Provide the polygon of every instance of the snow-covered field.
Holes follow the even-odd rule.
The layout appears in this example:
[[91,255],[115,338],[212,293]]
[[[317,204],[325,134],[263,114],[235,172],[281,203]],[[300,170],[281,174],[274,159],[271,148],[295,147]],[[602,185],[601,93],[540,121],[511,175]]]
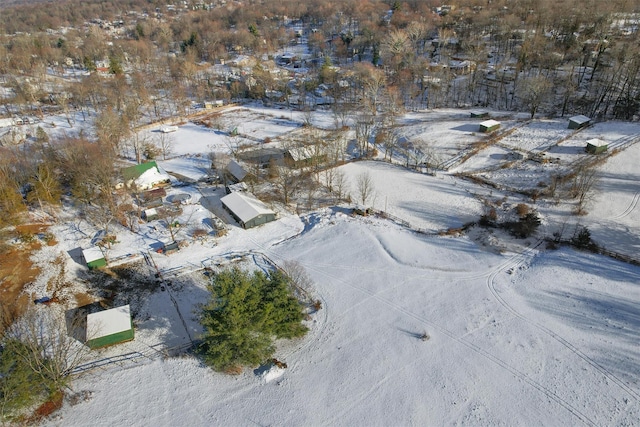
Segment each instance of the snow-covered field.
[[[114,360],[127,353],[132,359],[89,370],[73,381],[74,392],[91,391],[86,400],[72,406],[69,402],[46,425],[163,425],[399,425],[636,425],[640,417],[640,317],[636,309],[640,300],[640,267],[567,248],[549,250],[538,239],[516,240],[485,231],[462,237],[436,236],[435,232],[476,220],[481,213],[480,197],[503,198],[512,206],[527,199],[465,182],[448,174],[425,175],[381,162],[358,162],[341,166],[355,196],[355,179],[365,171],[371,175],[375,192],[374,206],[435,235],[420,234],[382,218],[352,216],[347,206],[328,208],[299,217],[282,211],[277,221],[246,231],[231,222],[227,236],[195,242],[168,256],[147,252],[171,284],[140,303],[134,341],[93,353],[96,360]],[[282,345],[275,356],[289,365],[282,373],[248,369],[238,377],[215,373],[191,357],[163,358],[165,350],[187,344],[201,333],[192,310],[206,298],[204,277],[195,270],[205,265],[231,263],[243,256],[260,268],[267,262],[299,261],[314,280],[314,293],[322,302],[322,309],[310,317],[308,336]],[[536,206],[544,221],[538,237],[550,236],[560,228],[571,231],[579,224],[588,226],[598,244],[632,255],[640,248],[640,170],[640,145],[636,143],[600,166],[601,178],[586,217],[570,216],[571,206],[540,201]],[[207,164],[195,155],[202,145],[196,125],[181,126],[175,135],[185,155],[161,163],[165,169],[195,179]],[[193,186],[170,189],[170,193],[191,193],[190,204],[183,206],[190,226],[180,230],[184,239],[194,226],[207,227],[221,190]],[[111,251],[112,257],[149,250],[168,236],[152,223],[143,225],[138,234],[118,233],[119,242]],[[61,242],[38,256],[44,262],[53,255],[87,245],[93,235],[86,225],[71,220],[54,228]],[[565,134],[560,125],[534,122],[519,130],[520,145],[527,143],[526,128],[535,129],[531,147],[544,146],[544,129],[555,142]],[[459,136],[444,119],[450,112],[437,112],[425,125],[444,124],[437,134],[443,147],[455,146]],[[479,170],[503,162],[507,151],[482,152],[464,164]],[[605,126],[592,131],[604,140],[640,133],[637,122],[609,137]],[[282,126],[260,122],[265,136],[277,133]],[[33,293],[45,288],[47,279],[43,276],[31,286]],[[413,135],[419,135],[419,118],[410,116]],[[456,113],[451,117],[462,126],[468,113]],[[69,272],[85,269],[69,258]],[[529,180],[542,180],[533,171]]]

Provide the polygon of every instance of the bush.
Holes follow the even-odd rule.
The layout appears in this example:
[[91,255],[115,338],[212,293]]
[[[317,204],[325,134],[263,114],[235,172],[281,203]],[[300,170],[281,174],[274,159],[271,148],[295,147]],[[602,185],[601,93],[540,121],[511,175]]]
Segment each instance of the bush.
[[539,226],[541,222],[536,213],[531,212],[522,217],[518,222],[508,222],[504,223],[504,227],[513,235],[519,238],[526,238],[532,236],[535,232]]
[[586,249],[597,253],[598,248],[596,244],[592,241],[590,231],[587,227],[581,226],[578,230],[577,228],[575,235],[572,237],[571,242],[574,246],[580,249]]
[[520,218],[524,218],[526,215],[530,213],[530,209],[529,206],[523,203],[521,203],[517,205],[515,209],[517,214]]
[[301,323],[303,319],[302,305],[292,295],[289,280],[286,275],[277,271],[267,274],[257,271],[252,274],[236,268],[221,272],[212,277],[208,289],[211,293],[211,298],[203,308],[199,316],[204,329],[203,339],[198,352],[203,356],[205,363],[217,370],[225,372],[238,372],[239,366],[246,365],[254,366],[271,358],[275,349],[273,342],[276,338],[292,338],[304,335],[308,329]]

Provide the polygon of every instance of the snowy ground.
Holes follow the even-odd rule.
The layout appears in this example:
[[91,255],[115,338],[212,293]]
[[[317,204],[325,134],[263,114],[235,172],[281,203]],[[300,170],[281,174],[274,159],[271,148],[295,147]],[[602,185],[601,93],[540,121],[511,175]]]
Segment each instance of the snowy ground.
[[[484,231],[458,238],[419,234],[382,218],[352,216],[346,206],[329,208],[300,217],[282,212],[278,221],[247,231],[230,222],[227,236],[193,242],[187,238],[194,227],[208,227],[214,212],[229,221],[219,209],[220,189],[191,186],[171,189],[169,194],[189,192],[191,200],[184,208],[185,227],[178,232],[192,243],[168,257],[151,251],[159,241],[167,241],[167,232],[157,224],[144,224],[137,234],[118,233],[119,242],[110,252],[111,257],[146,252],[171,284],[140,302],[135,341],[96,352],[93,360],[113,361],[130,354],[130,359],[87,371],[73,382],[74,391],[91,391],[90,398],[74,406],[67,404],[47,425],[373,425],[635,425],[640,417],[640,350],[640,318],[636,310],[640,295],[640,269],[611,259],[568,249],[549,250],[536,239],[517,241]],[[206,298],[205,279],[196,270],[206,265],[232,263],[242,259],[264,269],[269,259],[279,264],[292,259],[302,264],[315,281],[313,292],[322,302],[322,309],[311,317],[307,337],[281,346],[276,356],[289,365],[284,372],[266,373],[249,369],[237,377],[214,373],[191,357],[163,358],[165,351],[188,344],[201,333],[192,310]],[[473,185],[444,173],[432,177],[380,162],[358,162],[341,166],[350,183],[352,195],[358,174],[370,172],[376,194],[374,206],[410,223],[415,228],[436,232],[477,219],[481,212],[479,197],[503,198],[512,206],[524,200],[516,196]],[[536,206],[543,219],[539,237],[549,236],[559,229],[573,230],[577,224],[587,225],[598,244],[633,255],[640,246],[639,170],[640,145],[636,143],[600,166],[601,178],[586,217],[570,216],[571,205],[539,201]],[[185,155],[162,163],[165,169],[195,179],[206,165],[196,154],[204,137],[216,141],[214,132],[189,124],[175,132]],[[38,255],[42,263],[56,254],[69,255],[89,244],[94,232],[84,224],[70,220],[54,229],[61,242]],[[442,118],[449,116],[464,126],[468,112],[436,111],[432,120],[409,117],[416,136],[420,120],[445,123],[438,134],[443,147],[453,146],[459,137]],[[531,147],[544,146],[543,130],[554,143],[566,133],[557,122],[533,122],[519,130],[519,145],[527,144],[526,129],[533,129]],[[504,147],[464,163],[479,170],[499,164],[510,151]],[[640,132],[639,124],[619,126],[586,129],[611,140]],[[262,122],[264,136],[275,134],[283,126]],[[43,293],[48,279],[44,274],[29,290]],[[85,268],[69,256],[69,272],[81,274]],[[329,114],[315,117],[329,121]]]

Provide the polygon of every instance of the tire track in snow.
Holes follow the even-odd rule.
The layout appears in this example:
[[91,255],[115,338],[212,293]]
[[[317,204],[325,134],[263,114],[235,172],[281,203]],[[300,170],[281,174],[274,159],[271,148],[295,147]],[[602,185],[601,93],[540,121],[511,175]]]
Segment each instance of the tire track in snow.
[[[457,335],[429,319],[404,308],[388,299],[359,286],[354,285],[347,281],[328,273],[326,269],[319,269],[308,264],[300,263],[305,267],[346,286],[366,294],[371,298],[417,321],[427,325],[448,337],[452,340],[464,346],[512,374],[513,376],[537,390],[558,404],[575,417],[585,424],[591,426],[598,426],[596,423],[569,402],[548,388],[539,383],[523,372],[486,350]],[[534,249],[529,248],[522,253],[518,254],[501,264],[501,266],[507,266],[514,263],[514,259],[523,260],[525,256],[523,254]],[[270,254],[270,257],[286,259],[252,239],[254,244],[262,250]],[[491,274],[497,275],[503,268],[498,267]]]
[[472,343],[465,339],[459,337],[451,331],[428,319],[404,308],[387,299],[365,289],[351,284],[322,270],[311,268],[313,270],[347,286],[366,294],[389,307],[431,327],[456,342],[464,346],[509,372],[515,377],[525,383],[542,393],[550,399],[554,401],[585,424],[592,426],[597,426],[596,423],[566,400],[551,390],[542,385],[526,374],[488,351]]
[[542,240],[532,247],[513,257],[507,265],[500,266],[490,273],[487,279],[487,286],[497,302],[514,316],[535,327],[559,343],[585,362],[632,397],[635,401],[640,401],[640,393],[637,392],[614,374],[596,361],[591,358],[567,340],[555,332],[535,320],[526,317],[514,308],[499,294],[495,288],[495,279],[506,267],[515,268],[521,265],[533,251],[537,247],[542,244]]
[[629,215],[637,206],[640,199],[640,192],[637,192],[634,196],[631,202],[627,208],[621,213],[617,215],[610,218],[612,220],[622,219],[623,218]]

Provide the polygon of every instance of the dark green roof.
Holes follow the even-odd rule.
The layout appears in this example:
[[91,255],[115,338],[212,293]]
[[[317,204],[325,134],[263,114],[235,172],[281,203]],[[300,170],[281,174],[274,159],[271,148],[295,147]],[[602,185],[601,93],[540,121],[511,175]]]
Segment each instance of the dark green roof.
[[134,180],[141,176],[145,172],[150,169],[155,168],[157,169],[157,165],[155,161],[150,161],[152,162],[147,162],[122,169],[122,174],[125,181]]

